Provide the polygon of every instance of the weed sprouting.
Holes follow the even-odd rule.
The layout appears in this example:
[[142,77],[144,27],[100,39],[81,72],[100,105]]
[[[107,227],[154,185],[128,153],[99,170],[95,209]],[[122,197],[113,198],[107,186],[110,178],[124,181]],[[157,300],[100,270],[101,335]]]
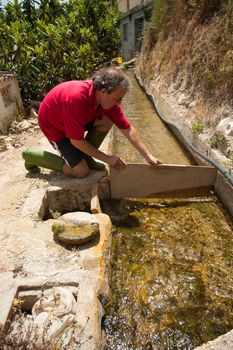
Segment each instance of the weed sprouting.
[[194,123],[193,124],[191,128],[191,131],[196,134],[199,134],[203,132],[205,127],[205,125],[200,121],[198,121]]
[[226,138],[225,137],[222,133],[218,132],[217,132],[209,139],[209,143],[212,148],[218,148],[226,142]]

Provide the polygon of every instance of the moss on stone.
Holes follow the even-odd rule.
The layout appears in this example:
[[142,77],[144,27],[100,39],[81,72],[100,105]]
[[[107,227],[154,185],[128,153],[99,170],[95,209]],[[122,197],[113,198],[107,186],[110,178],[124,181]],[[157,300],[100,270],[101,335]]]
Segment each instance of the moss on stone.
[[89,224],[77,225],[66,223],[65,223],[58,222],[53,224],[52,229],[53,232],[56,237],[56,239],[64,244],[71,245],[78,245],[87,243],[100,233],[99,228],[99,224],[95,223]]
[[133,201],[128,203],[130,210],[127,219],[115,227],[112,248],[112,276],[111,281],[112,301],[106,321],[116,330],[109,341],[109,348],[113,344],[118,344],[122,347],[145,348],[149,340],[154,348],[165,348],[164,344],[170,343],[170,348],[192,348],[216,337],[232,328],[233,318],[231,311],[232,306],[231,285],[229,281],[233,262],[229,250],[232,237],[232,222],[216,199],[211,197],[209,202],[177,200],[163,200],[164,207],[157,207],[145,202],[140,204]]

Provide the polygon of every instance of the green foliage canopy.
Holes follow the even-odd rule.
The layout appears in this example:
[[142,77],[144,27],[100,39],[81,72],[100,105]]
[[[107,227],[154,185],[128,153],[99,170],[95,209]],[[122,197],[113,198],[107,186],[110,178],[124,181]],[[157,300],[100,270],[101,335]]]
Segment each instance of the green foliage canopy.
[[57,0],[40,0],[33,2],[29,0],[20,1],[14,0],[6,5],[0,12],[0,71],[14,71],[17,75],[23,99],[41,99],[54,86],[62,81],[74,79],[83,79],[93,72],[99,65],[109,60],[118,53],[120,42],[118,25],[119,15],[115,0],[71,0],[64,2]]

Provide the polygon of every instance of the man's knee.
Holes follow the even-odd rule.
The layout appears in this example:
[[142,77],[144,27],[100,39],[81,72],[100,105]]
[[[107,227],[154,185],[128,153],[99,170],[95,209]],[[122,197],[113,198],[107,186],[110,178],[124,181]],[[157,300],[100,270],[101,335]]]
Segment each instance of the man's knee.
[[66,175],[78,178],[83,178],[89,175],[89,169],[87,164],[85,160],[83,159],[79,164],[72,168],[71,169],[68,165],[64,164],[63,171]]
[[83,178],[88,176],[89,172],[89,168],[85,169],[81,169],[81,170],[72,169],[73,175],[74,177],[79,178]]
[[89,172],[89,168],[85,160],[82,160],[79,164],[72,169],[73,172],[75,177],[79,178],[83,178],[87,176],[88,176]]

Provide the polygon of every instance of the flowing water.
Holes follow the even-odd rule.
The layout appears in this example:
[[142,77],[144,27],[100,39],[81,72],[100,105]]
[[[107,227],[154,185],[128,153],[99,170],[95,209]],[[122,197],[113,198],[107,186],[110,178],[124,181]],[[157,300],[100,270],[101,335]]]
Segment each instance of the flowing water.
[[[232,240],[233,222],[215,196],[212,195],[206,198],[192,198],[185,200],[171,199],[129,200],[107,201],[102,203],[103,210],[111,217],[113,224],[113,237],[110,280],[111,296],[103,323],[106,334],[106,349],[126,350],[130,349],[187,350],[217,337],[233,328],[233,282],[232,273],[233,259]],[[122,104],[127,116],[140,133],[153,154],[168,163],[179,164],[190,164],[191,160],[156,115],[149,101],[138,86],[131,71],[129,75],[131,86],[130,91]],[[115,152],[129,162],[140,162],[144,160],[128,145],[117,130]]]
[[[189,154],[184,150],[168,128],[166,128],[164,123],[158,117],[155,112],[155,110],[151,103],[137,83],[134,76],[133,71],[128,72],[130,84],[130,89],[122,101],[122,107],[127,117],[132,124],[140,133],[144,142],[152,154],[166,163],[171,164],[190,164],[194,162]],[[114,130],[114,139],[118,141],[114,143],[113,152],[114,154],[119,155],[127,162],[134,163],[143,163],[147,162],[143,158],[120,132],[116,127]]]

